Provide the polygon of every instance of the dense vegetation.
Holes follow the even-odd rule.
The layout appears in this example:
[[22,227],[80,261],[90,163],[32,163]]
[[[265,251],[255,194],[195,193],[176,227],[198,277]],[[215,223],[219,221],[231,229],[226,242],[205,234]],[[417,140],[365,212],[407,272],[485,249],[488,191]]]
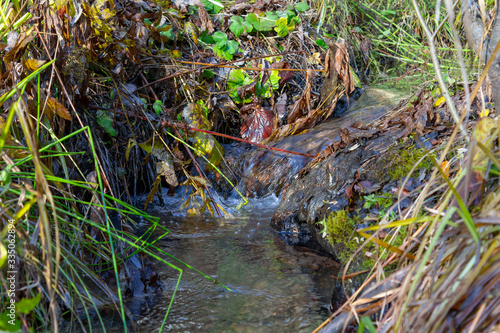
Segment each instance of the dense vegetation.
[[[109,307],[120,313],[124,330],[133,325],[125,300],[141,288],[158,288],[156,271],[133,265],[139,255],[168,265],[182,277],[175,259],[154,243],[169,233],[156,219],[134,206],[137,193],[149,192],[144,209],[160,195],[162,187],[173,189],[181,184],[191,189],[183,205],[188,214],[210,213],[221,217],[227,214],[212,192],[235,187],[221,144],[237,140],[262,144],[307,130],[332,115],[355,89],[365,84],[390,85],[398,83],[426,98],[431,107],[442,107],[452,114],[455,122],[442,145],[430,152],[422,149],[395,178],[413,173],[412,164],[424,162],[431,175],[408,210],[392,215],[383,195],[363,198],[369,210],[374,205],[381,213],[376,225],[359,231],[366,245],[384,253],[369,262],[371,271],[366,281],[377,280],[377,285],[386,286],[384,267],[389,266],[399,285],[383,296],[357,298],[363,287],[342,308],[350,307],[370,330],[387,325],[395,331],[463,329],[491,330],[497,324],[498,296],[490,293],[498,284],[498,148],[499,124],[490,102],[495,95],[485,82],[484,57],[466,46],[460,11],[449,1],[440,2],[399,0],[371,3],[367,1],[217,1],[213,0],[135,1],[102,0],[45,2],[18,0],[0,3],[1,62],[0,101],[3,110],[0,117],[0,255],[2,304],[0,310],[0,331],[59,331],[62,321],[90,328],[93,315],[104,328],[100,310]],[[485,33],[491,18],[492,1],[479,1]],[[494,24],[487,59],[494,59],[497,51]],[[340,232],[324,221],[325,234],[334,242]],[[137,221],[147,221],[148,229],[139,236],[135,234]],[[408,100],[408,107],[424,105],[421,97]],[[354,226],[347,214],[337,212],[345,225]],[[363,254],[363,248],[344,241],[352,251]],[[453,310],[458,321],[451,325],[446,318]],[[435,206],[426,206],[432,196]]]

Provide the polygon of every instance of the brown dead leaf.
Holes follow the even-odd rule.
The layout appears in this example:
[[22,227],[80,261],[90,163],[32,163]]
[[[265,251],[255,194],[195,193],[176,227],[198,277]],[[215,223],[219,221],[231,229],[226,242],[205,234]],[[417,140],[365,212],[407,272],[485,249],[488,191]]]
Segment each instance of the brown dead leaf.
[[207,31],[211,34],[212,32],[213,34],[214,29],[212,21],[210,19],[209,15],[204,6],[198,6],[198,14],[202,23],[201,25],[200,32]]
[[56,99],[52,97],[48,97],[47,100],[47,108],[51,115],[55,115],[56,114],[62,118],[70,121],[73,119],[72,118],[69,112],[66,107],[65,107]]
[[294,104],[290,113],[288,117],[287,123],[290,124],[294,123],[295,121],[303,116],[303,111],[306,106],[306,101],[304,97],[300,97]]
[[340,77],[343,82],[347,96],[354,90],[354,81],[351,74],[349,66],[349,58],[347,49],[342,39],[335,45],[337,46],[336,50],[335,59],[335,68]]
[[[293,77],[293,72],[291,71],[279,71],[280,80],[279,85],[280,88]],[[271,69],[290,69],[291,67],[289,63],[285,61],[281,61],[281,62],[274,63],[271,65]]]
[[34,28],[32,28],[25,32],[18,34],[14,31],[9,32],[7,37],[8,43],[6,50],[8,50],[3,59],[5,63],[9,63],[19,57],[24,49],[34,38]]
[[253,82],[249,84],[244,86],[238,87],[237,91],[238,97],[240,97],[242,100],[250,97],[255,94],[256,89],[257,85],[257,81],[253,81]]
[[166,149],[162,147],[161,149],[153,148],[151,154],[159,160],[156,164],[156,168],[157,174],[163,175],[166,179],[167,183],[173,186],[178,186],[178,181],[175,172],[174,166],[172,158],[170,154]]
[[278,118],[278,120],[281,120],[284,116],[286,112],[287,96],[286,92],[279,97],[278,98],[276,103],[274,106],[274,111]]
[[312,84],[311,84],[314,73],[311,68],[308,68],[306,72],[306,84],[304,90],[304,95],[306,100],[306,104],[308,111],[308,117],[312,117],[311,102],[311,96]]
[[153,201],[155,194],[156,194],[161,183],[161,177],[159,174],[156,179],[151,188],[151,190],[149,194],[147,195],[144,207],[144,210],[147,210],[147,206]]
[[369,59],[371,48],[371,42],[369,39],[365,38],[364,37],[360,44],[360,48],[362,56],[363,61],[365,65],[365,66],[369,64]]

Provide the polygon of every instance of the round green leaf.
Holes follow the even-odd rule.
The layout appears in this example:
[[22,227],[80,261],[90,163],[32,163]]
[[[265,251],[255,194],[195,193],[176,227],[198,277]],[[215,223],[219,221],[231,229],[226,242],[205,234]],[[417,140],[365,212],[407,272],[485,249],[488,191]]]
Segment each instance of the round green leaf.
[[295,5],[295,9],[300,12],[302,12],[306,11],[310,8],[308,4],[305,2],[300,2]]

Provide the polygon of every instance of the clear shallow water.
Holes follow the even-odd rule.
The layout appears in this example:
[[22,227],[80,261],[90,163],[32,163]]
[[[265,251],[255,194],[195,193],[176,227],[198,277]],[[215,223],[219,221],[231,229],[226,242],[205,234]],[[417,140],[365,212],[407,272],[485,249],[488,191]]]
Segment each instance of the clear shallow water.
[[[275,197],[254,200],[240,212],[232,211],[236,218],[226,220],[216,219],[209,216],[197,217],[186,217],[174,210],[181,202],[179,197],[169,198],[166,208],[157,207],[149,213],[161,217],[161,223],[171,231],[170,235],[159,243],[164,250],[224,284],[233,291],[229,291],[183,266],[184,273],[171,311],[164,330],[168,332],[310,332],[329,316],[328,306],[337,266],[333,260],[306,249],[299,249],[286,245],[268,225],[279,200]],[[137,323],[142,332],[155,332],[160,326],[178,277],[177,271],[158,263],[156,267],[165,286],[157,304],[144,312]],[[238,200],[230,200],[229,204],[237,204]]]

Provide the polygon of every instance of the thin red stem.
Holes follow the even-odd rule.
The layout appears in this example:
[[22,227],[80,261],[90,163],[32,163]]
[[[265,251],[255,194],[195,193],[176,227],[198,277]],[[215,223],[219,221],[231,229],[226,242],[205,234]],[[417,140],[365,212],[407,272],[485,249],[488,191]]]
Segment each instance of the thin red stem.
[[[195,128],[187,126],[183,124],[176,124],[165,121],[167,120],[162,120],[162,126],[169,126],[188,130],[206,133],[211,134],[217,136],[223,137],[242,142],[246,143],[266,149],[282,152],[311,158],[315,158],[316,156],[304,153],[297,152],[278,148],[264,145],[259,143],[252,142],[248,140],[224,134],[212,131]],[[133,117],[137,119],[146,121],[148,119],[144,117],[134,115]],[[90,106],[91,108],[98,109],[105,109],[100,107],[94,106]],[[116,111],[117,114],[125,115],[126,114],[120,111]]]

